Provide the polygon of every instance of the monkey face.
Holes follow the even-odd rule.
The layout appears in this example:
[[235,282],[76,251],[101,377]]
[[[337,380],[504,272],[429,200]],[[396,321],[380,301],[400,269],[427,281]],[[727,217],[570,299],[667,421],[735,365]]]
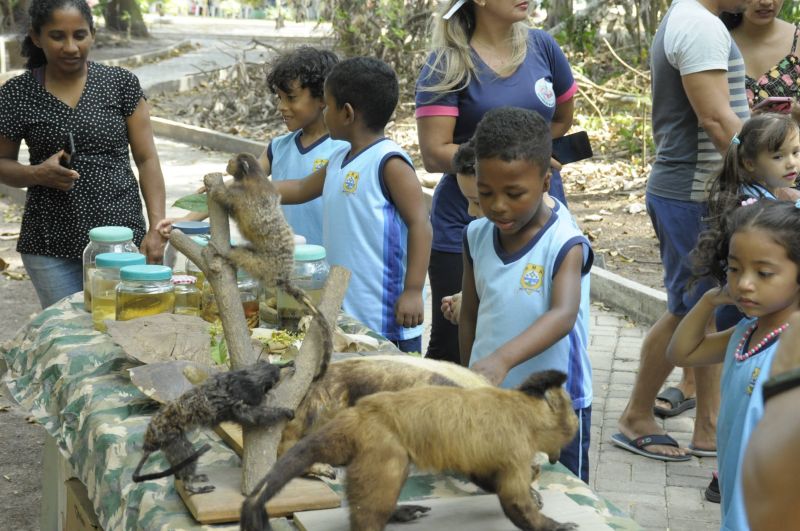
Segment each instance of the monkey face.
[[226,171],[227,173],[236,177],[238,166],[236,159],[237,158],[231,158],[228,162],[226,167]]

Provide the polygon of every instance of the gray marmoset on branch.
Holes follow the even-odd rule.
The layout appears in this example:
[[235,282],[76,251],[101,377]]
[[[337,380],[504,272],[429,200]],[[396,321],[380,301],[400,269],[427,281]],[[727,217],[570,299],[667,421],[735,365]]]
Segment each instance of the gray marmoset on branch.
[[[383,529],[390,518],[398,514],[397,499],[412,462],[420,470],[462,473],[485,491],[496,493],[505,514],[518,528],[528,531],[565,531],[575,529],[575,524],[557,522],[541,513],[530,486],[539,469],[530,467],[537,451],[545,452],[553,464],[560,456],[561,449],[575,437],[578,425],[571,398],[563,388],[567,375],[557,371],[544,371],[531,375],[518,389],[512,390],[492,387],[460,388],[444,386],[419,387],[400,391],[376,393],[362,398],[352,407],[345,409],[318,430],[303,438],[284,454],[243,503],[240,522],[242,531],[263,531],[271,529],[264,505],[292,479],[304,473],[311,464],[318,462],[347,467],[346,485],[351,531],[374,531]],[[406,516],[413,516],[420,512],[411,510]]]
[[[196,427],[212,427],[222,422],[231,421],[248,426],[267,426],[281,420],[291,420],[295,414],[289,409],[263,406],[266,393],[280,380],[280,367],[264,361],[260,361],[250,367],[243,369],[216,374],[201,384],[191,389],[172,402],[166,403],[151,419],[145,432],[143,448],[145,453],[133,474],[133,480],[137,482],[162,478],[173,474],[184,483],[185,490],[191,493],[209,492],[215,489],[213,485],[196,485],[208,481],[205,475],[196,473],[196,459],[209,449],[207,445],[196,451],[186,437],[186,432]],[[171,467],[163,472],[141,475],[141,469],[150,455],[162,449]]]
[[211,197],[218,203],[224,206],[236,223],[242,236],[248,241],[248,245],[233,247],[226,257],[239,268],[243,269],[267,286],[277,286],[300,303],[308,307],[322,326],[323,354],[315,379],[324,374],[330,361],[333,349],[332,326],[319,311],[304,291],[291,281],[294,268],[294,233],[283,215],[280,196],[271,181],[267,178],[255,157],[242,152],[228,162],[227,170],[235,179],[227,186],[215,186],[210,191]]

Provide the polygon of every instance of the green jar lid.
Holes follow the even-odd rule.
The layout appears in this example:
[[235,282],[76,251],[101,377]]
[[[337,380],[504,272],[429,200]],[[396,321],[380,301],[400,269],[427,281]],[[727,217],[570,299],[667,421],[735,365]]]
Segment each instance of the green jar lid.
[[109,243],[129,241],[133,239],[133,232],[129,227],[115,226],[103,226],[101,227],[95,227],[89,231],[89,237],[91,241]]
[[113,268],[118,269],[125,266],[134,265],[141,265],[146,264],[146,258],[144,255],[137,253],[101,253],[95,257],[96,265],[99,268]]
[[172,268],[160,265],[130,265],[120,268],[120,279],[125,280],[156,281],[165,280],[169,281],[172,276]]
[[203,221],[177,221],[172,224],[173,228],[181,230],[183,233],[188,235],[193,234],[208,234],[210,231],[210,223]]
[[294,253],[294,259],[297,261],[313,261],[325,259],[326,255],[326,251],[323,246],[310,244],[304,244],[302,245],[296,245]]

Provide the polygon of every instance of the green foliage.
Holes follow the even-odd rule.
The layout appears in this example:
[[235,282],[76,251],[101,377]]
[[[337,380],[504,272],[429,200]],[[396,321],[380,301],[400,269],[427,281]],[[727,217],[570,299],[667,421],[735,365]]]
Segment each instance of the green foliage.
[[792,23],[796,23],[800,22],[800,4],[796,1],[788,0],[784,2],[784,3],[778,18],[788,21]]
[[209,327],[211,354],[211,358],[215,365],[229,365],[230,360],[229,359],[227,345],[225,340],[224,331],[220,321],[218,320]]
[[397,73],[401,89],[405,93],[411,92],[423,60],[429,24],[437,4],[436,0],[333,0],[332,5],[332,24],[337,43],[335,47],[347,57],[367,55],[379,58],[388,63]]
[[191,194],[177,199],[173,205],[175,207],[185,209],[194,212],[208,213],[207,202],[207,198],[206,194]]

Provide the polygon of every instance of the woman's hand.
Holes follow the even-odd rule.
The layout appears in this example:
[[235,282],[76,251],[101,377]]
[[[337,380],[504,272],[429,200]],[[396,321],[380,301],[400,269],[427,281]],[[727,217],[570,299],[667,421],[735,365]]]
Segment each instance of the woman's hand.
[[77,171],[61,166],[60,161],[64,154],[62,149],[35,167],[35,185],[43,186],[63,191],[69,191],[74,187],[75,183],[80,176]]
[[147,263],[152,264],[161,264],[163,260],[163,253],[166,240],[154,226],[146,234],[142,241],[139,251],[147,257]]

